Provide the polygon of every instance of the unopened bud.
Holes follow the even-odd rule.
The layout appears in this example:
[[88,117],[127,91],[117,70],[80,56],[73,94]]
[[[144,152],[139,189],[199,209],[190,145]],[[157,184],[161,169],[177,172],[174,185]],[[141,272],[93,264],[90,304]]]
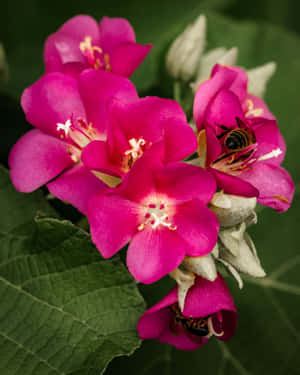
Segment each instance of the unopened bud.
[[171,277],[177,282],[178,286],[178,303],[181,310],[182,312],[184,308],[184,304],[187,293],[190,287],[194,285],[195,279],[195,274],[191,272],[177,268],[168,275]]
[[249,235],[245,231],[246,227],[245,223],[243,223],[234,230],[230,229],[221,230],[219,234],[220,241],[219,246],[220,253],[218,257],[228,263],[241,273],[247,274],[254,277],[263,277],[266,275],[261,265],[259,258],[258,258],[255,246]]
[[6,81],[8,78],[8,64],[6,58],[5,51],[3,46],[0,42],[0,80],[2,80]]
[[186,256],[184,259],[182,264],[186,270],[190,271],[209,280],[210,281],[214,281],[217,277],[217,271],[215,263],[213,258],[212,255],[208,254],[207,255],[198,257],[192,257]]
[[206,35],[206,18],[204,15],[200,15],[193,24],[188,25],[184,32],[178,36],[172,44],[166,56],[166,68],[168,72],[173,78],[188,81],[192,79],[196,72],[199,62],[200,57],[205,47]]
[[272,77],[276,70],[276,63],[274,62],[270,62],[260,66],[247,71],[248,77],[248,91],[252,94],[259,97],[263,97],[263,96],[265,92],[267,83],[271,77]]
[[237,225],[246,220],[250,215],[253,216],[253,212],[256,205],[256,198],[247,198],[233,195],[225,194],[221,192],[217,192],[214,196],[210,204],[209,208],[215,213],[218,218],[219,222],[222,227],[229,227]]

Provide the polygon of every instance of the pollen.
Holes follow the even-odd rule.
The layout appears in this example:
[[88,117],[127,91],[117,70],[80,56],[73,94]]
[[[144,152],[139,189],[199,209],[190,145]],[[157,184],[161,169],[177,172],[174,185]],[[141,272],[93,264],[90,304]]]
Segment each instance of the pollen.
[[95,69],[99,69],[103,68],[107,70],[107,71],[111,71],[110,58],[108,54],[103,52],[102,48],[98,46],[93,46],[92,44],[92,40],[91,36],[86,36],[83,41],[80,42],[79,47],[82,53],[87,59],[90,66]]
[[143,154],[145,150],[146,146],[146,142],[144,138],[138,138],[140,139],[131,138],[128,142],[131,147],[131,148],[125,151],[124,156],[124,168],[126,171],[130,170],[135,161],[140,158]]
[[262,115],[264,111],[263,112],[263,108],[254,108],[254,104],[252,100],[250,99],[246,99],[245,102],[246,103],[248,108],[246,114],[245,112],[245,117],[249,117],[251,116],[258,117]]
[[72,123],[70,119],[69,119],[63,124],[64,123],[59,123],[55,124],[57,125],[57,131],[63,130],[64,131],[64,135],[67,136],[69,134],[70,128],[72,125]]
[[129,140],[129,144],[131,147],[132,148],[126,151],[125,150],[125,155],[129,155],[135,160],[139,158],[143,153],[143,146],[145,146],[146,142],[143,138],[137,139],[133,138]]

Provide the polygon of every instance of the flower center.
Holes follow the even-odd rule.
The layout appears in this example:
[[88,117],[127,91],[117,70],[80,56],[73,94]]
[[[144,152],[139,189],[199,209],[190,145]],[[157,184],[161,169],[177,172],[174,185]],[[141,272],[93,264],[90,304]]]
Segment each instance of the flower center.
[[145,208],[144,218],[144,222],[138,227],[138,230],[142,230],[148,225],[153,229],[161,227],[166,227],[173,231],[177,229],[177,226],[170,222],[169,218],[172,208],[163,201],[153,201],[148,204]]
[[110,59],[108,54],[103,52],[102,48],[95,46],[92,45],[92,39],[90,36],[86,36],[82,42],[80,42],[79,47],[82,53],[87,59],[90,66],[95,69],[104,69],[110,71],[111,71]]
[[145,150],[146,146],[146,141],[142,137],[137,140],[138,139],[133,138],[129,140],[129,145],[132,147],[126,151],[125,150],[124,156],[125,154],[124,161],[124,167],[126,171],[130,170],[135,161],[142,156]]

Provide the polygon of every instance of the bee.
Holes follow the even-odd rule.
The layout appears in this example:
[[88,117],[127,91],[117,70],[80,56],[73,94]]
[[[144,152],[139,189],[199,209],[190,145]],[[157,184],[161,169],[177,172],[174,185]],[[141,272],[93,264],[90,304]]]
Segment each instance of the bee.
[[200,337],[205,337],[209,335],[209,329],[207,319],[210,317],[198,318],[194,318],[190,317],[190,318],[187,317],[182,314],[178,305],[178,303],[175,303],[168,307],[174,314],[175,321],[176,323],[181,325],[187,332],[193,335]]
[[237,117],[236,120],[239,128],[233,130],[223,125],[218,125],[225,131],[219,135],[218,139],[224,138],[224,145],[228,150],[233,151],[237,151],[245,148],[251,145],[256,142],[255,136],[253,132],[250,133],[250,129],[246,128],[246,127],[242,120]]

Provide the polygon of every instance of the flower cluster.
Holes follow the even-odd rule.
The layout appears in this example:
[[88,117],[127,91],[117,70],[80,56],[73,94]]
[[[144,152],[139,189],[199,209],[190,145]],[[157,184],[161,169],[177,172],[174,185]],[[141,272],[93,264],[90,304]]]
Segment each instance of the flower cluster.
[[[178,283],[167,296],[143,314],[138,323],[138,331],[142,339],[155,338],[184,350],[193,350],[205,344],[212,335],[226,341],[234,334],[237,323],[237,311],[229,291],[218,269],[218,263],[224,264],[242,288],[241,272],[257,278],[265,275],[252,240],[246,232],[248,226],[256,223],[257,217],[254,210],[257,202],[281,212],[287,210],[293,198],[294,185],[287,171],[281,167],[286,149],[275,118],[261,98],[249,93],[247,72],[238,67],[212,63],[212,53],[208,64],[214,65],[205,82],[199,83],[199,76],[191,86],[195,93],[193,105],[193,119],[188,119],[180,104],[174,100],[156,97],[139,97],[135,87],[128,78],[140,65],[151,49],[151,45],[144,46],[136,43],[133,29],[126,19],[103,17],[99,24],[88,16],[75,16],[47,39],[44,52],[46,74],[23,92],[21,102],[27,121],[36,127],[21,138],[12,149],[9,158],[11,178],[16,189],[22,192],[31,192],[45,184],[54,196],[73,205],[89,219],[92,240],[104,258],[110,258],[128,244],[126,265],[136,281],[147,284],[155,282],[169,274]],[[205,16],[201,17],[172,44],[166,59],[170,74],[183,85],[195,76],[197,63],[204,72],[206,67],[201,58],[205,41]],[[251,86],[262,89],[270,75],[269,70],[257,71],[252,76]],[[180,49],[181,59],[175,56]]]

